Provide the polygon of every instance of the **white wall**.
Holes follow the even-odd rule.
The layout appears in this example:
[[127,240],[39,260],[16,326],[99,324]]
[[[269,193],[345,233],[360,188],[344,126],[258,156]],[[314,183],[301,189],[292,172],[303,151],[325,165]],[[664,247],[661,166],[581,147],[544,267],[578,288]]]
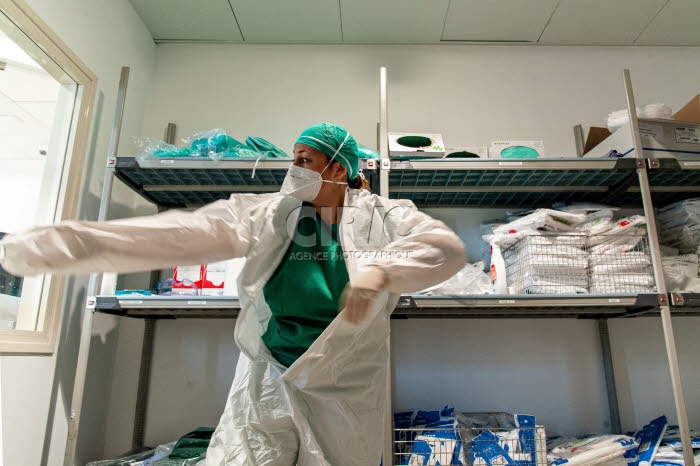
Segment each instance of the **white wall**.
[[[141,133],[142,118],[150,91],[156,48],[147,30],[128,2],[115,2],[107,0],[75,0],[59,2],[39,0],[27,0],[30,6],[98,77],[98,89],[95,106],[95,115],[87,157],[86,181],[79,212],[81,218],[96,219],[100,192],[113,120],[120,69],[123,64],[132,67],[122,132],[122,147],[127,151],[132,144],[130,137]],[[87,277],[71,278],[56,353],[50,356],[1,356],[4,465],[62,465],[75,371],[81,320],[85,298]],[[115,344],[119,337],[119,319],[97,314],[95,321],[77,461],[77,465],[104,456],[106,438],[112,432],[104,419],[110,415],[110,399],[122,394],[110,394]],[[137,195],[117,186],[114,195],[116,202],[114,211],[123,214],[143,210],[143,203]],[[130,442],[120,448],[129,449]]]
[[[495,139],[543,139],[547,156],[574,156],[575,150],[572,127],[576,124],[604,126],[608,112],[626,107],[621,70],[630,67],[638,104],[662,101],[676,110],[700,90],[694,77],[700,75],[700,48],[471,46],[361,46],[165,45],[159,47],[152,99],[144,118],[144,135],[160,138],[167,121],[178,124],[178,138],[219,126],[241,141],[248,135],[263,136],[288,151],[301,129],[320,120],[344,124],[364,145],[375,146],[378,115],[379,66],[388,66],[390,130],[443,133],[447,145],[484,145]],[[436,408],[451,402],[459,409],[531,412],[552,431],[575,433],[606,430],[609,425],[597,331],[593,321],[561,320],[448,320],[394,321],[392,341],[396,380],[395,403],[396,408]],[[197,425],[215,425],[223,408],[236,354],[231,326],[213,322],[174,321],[157,323],[152,385],[146,430],[148,443],[169,442]],[[675,418],[659,318],[612,321],[614,360],[621,398],[623,429],[634,429],[662,412]],[[674,319],[691,425],[700,428],[700,385],[695,374],[700,373],[695,335],[700,331],[700,319]],[[464,239],[474,260],[484,257],[486,246],[479,238],[478,222],[500,216],[502,211],[463,211],[435,208],[430,213],[445,220]]]

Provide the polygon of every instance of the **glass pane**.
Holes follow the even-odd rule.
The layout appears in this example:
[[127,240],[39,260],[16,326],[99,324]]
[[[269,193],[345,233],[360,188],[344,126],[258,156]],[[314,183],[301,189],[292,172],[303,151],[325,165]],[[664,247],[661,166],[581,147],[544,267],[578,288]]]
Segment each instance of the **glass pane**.
[[[22,231],[37,225],[53,223],[66,161],[66,153],[76,97],[77,86],[65,79],[65,74],[59,75],[60,83],[55,77],[55,63],[46,57],[39,60],[45,65],[50,63],[51,74],[35,60],[41,51],[4,20],[0,23],[0,235]],[[0,329],[12,328],[35,330],[43,326],[38,317],[43,315],[41,305],[45,279],[41,277],[15,278],[0,268]]]

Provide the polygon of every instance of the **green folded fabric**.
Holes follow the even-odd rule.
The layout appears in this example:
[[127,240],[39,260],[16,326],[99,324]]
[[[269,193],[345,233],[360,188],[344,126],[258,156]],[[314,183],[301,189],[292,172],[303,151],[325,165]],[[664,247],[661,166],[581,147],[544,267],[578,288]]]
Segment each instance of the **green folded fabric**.
[[168,457],[170,459],[187,459],[196,457],[206,452],[210,442],[213,433],[215,429],[207,427],[200,427],[185,435],[179,439]]
[[258,137],[248,136],[246,139],[246,145],[269,157],[284,158],[290,158],[290,156],[281,150],[271,143],[262,138]]

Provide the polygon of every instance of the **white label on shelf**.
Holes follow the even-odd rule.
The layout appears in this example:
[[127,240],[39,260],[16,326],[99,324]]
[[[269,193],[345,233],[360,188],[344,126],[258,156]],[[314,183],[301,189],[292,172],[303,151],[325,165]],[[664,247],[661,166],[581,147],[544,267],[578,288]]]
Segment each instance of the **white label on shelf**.
[[161,160],[161,164],[171,164],[175,163],[175,160]]
[[608,300],[611,303],[620,303],[621,301],[621,300],[616,298],[612,298]]
[[499,166],[521,166],[524,164],[521,162],[499,162]]
[[639,128],[640,138],[655,139],[659,139],[660,136],[657,131],[656,127],[649,125],[649,126],[644,123],[640,123]]
[[190,305],[206,305],[207,302],[205,301],[188,301],[187,304]]
[[681,163],[683,164],[681,165],[686,166],[700,166],[700,161],[686,161]]
[[676,127],[675,130],[675,137],[677,143],[700,144],[700,128],[694,127]]
[[516,301],[514,300],[499,300],[499,304],[515,304]]
[[122,305],[142,305],[144,301],[140,300],[124,300],[119,303]]

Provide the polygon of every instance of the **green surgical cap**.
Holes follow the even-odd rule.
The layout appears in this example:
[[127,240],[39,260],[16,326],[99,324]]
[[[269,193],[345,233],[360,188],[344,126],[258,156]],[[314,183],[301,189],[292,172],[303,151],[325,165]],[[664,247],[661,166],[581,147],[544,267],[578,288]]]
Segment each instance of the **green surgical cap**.
[[359,171],[359,155],[357,143],[353,137],[348,131],[341,126],[329,123],[319,123],[304,130],[297,140],[295,144],[305,144],[325,154],[331,159],[338,150],[334,160],[338,161],[347,169],[348,175],[348,180],[352,181],[357,178]]

